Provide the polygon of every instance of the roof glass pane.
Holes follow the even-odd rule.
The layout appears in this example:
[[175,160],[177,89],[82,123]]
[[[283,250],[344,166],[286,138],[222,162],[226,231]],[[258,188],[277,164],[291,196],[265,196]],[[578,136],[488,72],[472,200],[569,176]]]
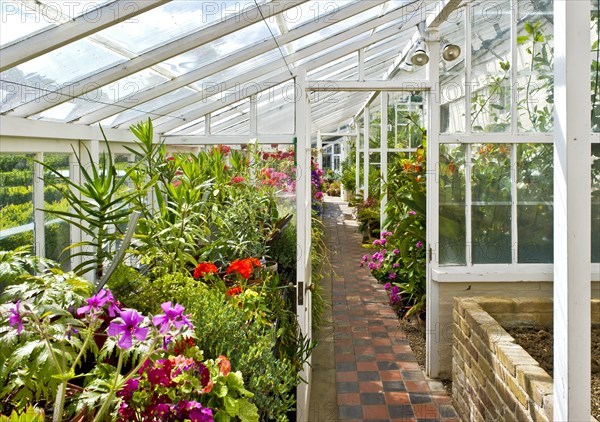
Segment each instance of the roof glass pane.
[[0,0],[0,11],[2,18],[2,25],[0,25],[0,46],[3,46],[14,41],[34,34],[35,33],[54,26],[59,22],[50,20],[45,18],[32,10],[22,3],[12,0]]
[[116,1],[114,0],[99,0],[80,2],[69,0],[39,0],[35,3],[31,2],[8,0],[0,0],[0,10],[2,18],[2,25],[0,25],[0,47],[5,45],[51,28],[71,20],[86,13],[91,12],[104,5]]
[[[336,34],[344,32],[344,31],[374,17],[378,16],[381,9],[380,7],[373,7],[371,9],[327,27],[317,32],[308,35],[292,43],[292,46],[296,49],[300,49],[317,42],[330,37]],[[323,9],[325,6],[321,1],[321,13],[323,13]],[[339,3],[337,2],[325,2],[328,3]],[[328,10],[325,12],[330,12],[333,10]],[[335,14],[334,16],[330,19],[335,19]],[[320,3],[318,2],[310,2],[313,3]]]
[[65,84],[84,78],[105,68],[125,61],[125,58],[114,53],[109,50],[87,40],[80,40],[70,44],[0,73],[0,90],[2,101],[0,112],[8,111],[18,105],[32,101],[43,95],[61,88]]
[[[161,45],[202,29],[210,25],[236,15],[248,8],[254,6],[254,1],[248,0],[224,1],[215,2],[206,1],[175,0],[137,16],[134,20],[129,20],[101,31],[99,34],[135,53],[140,54]],[[263,3],[264,0],[258,2]]]
[[283,13],[283,17],[287,23],[290,30],[310,21],[317,21],[322,18],[323,15],[337,11],[342,7],[352,2],[352,0],[339,0],[337,1],[309,1],[302,4]]
[[283,134],[290,134],[294,133],[294,107],[295,85],[292,80],[268,90],[264,91],[257,95],[258,125],[258,132],[264,134],[280,133]]
[[155,110],[179,100],[193,95],[195,91],[188,88],[182,88],[169,93],[155,99],[139,105],[133,105],[132,108],[116,115],[110,117],[101,121],[101,125],[115,127],[127,121],[134,119],[144,120],[148,117],[154,119],[161,116],[153,114]]
[[[160,64],[165,67],[178,76],[207,65],[235,52],[241,51],[253,43],[270,38],[270,34],[269,29],[264,22],[258,22],[254,24],[195,49],[169,59]],[[279,31],[274,24],[268,23],[275,36],[279,35]]]
[[[87,113],[95,111],[107,105],[117,101],[149,86],[160,84],[168,79],[149,69],[141,71],[96,90],[90,92],[70,102],[61,104],[45,111],[33,117],[35,118],[50,119],[57,119],[65,121],[70,121],[75,120]],[[134,103],[129,106],[135,106]]]
[[194,83],[191,86],[199,90],[207,89],[215,85],[244,74],[261,66],[279,59],[281,62],[281,69],[278,69],[278,73],[285,69],[285,64],[279,52],[275,50],[263,54],[239,64],[231,67],[230,68],[212,75]]

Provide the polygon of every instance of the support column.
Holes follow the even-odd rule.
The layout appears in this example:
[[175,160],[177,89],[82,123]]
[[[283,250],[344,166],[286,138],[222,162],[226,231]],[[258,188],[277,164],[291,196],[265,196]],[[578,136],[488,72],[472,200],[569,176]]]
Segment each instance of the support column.
[[380,164],[381,186],[380,213],[380,226],[383,230],[386,217],[386,213],[385,209],[387,205],[388,196],[387,193],[388,169],[388,145],[387,141],[388,125],[388,115],[387,111],[388,105],[388,92],[380,92],[381,105],[380,144]]
[[363,198],[365,201],[368,199],[369,191],[369,136],[370,114],[369,107],[365,107],[363,115],[364,127],[364,157],[363,161],[364,171],[363,177],[364,181]]
[[[34,219],[34,252],[37,257],[45,257],[45,236],[44,213],[42,210],[44,207],[44,191],[45,187],[44,180],[44,167],[40,164],[34,161],[33,170],[33,197]],[[44,157],[44,153],[40,152],[35,155],[35,160],[39,161],[43,161]]]
[[590,403],[591,279],[591,153],[590,85],[591,45],[589,27],[591,9],[588,1],[554,0],[555,75],[554,218],[554,338],[560,340],[554,342],[554,421],[590,421],[591,407]]
[[[297,317],[301,333],[307,341],[311,339],[311,293],[308,287],[311,282],[311,260],[310,256],[311,246],[311,169],[310,114],[310,105],[306,85],[306,68],[302,67],[297,69],[296,84],[298,95],[295,104],[295,128],[297,140],[296,155],[297,162],[296,189],[297,231],[297,247],[296,300]],[[297,422],[308,422],[308,414],[310,393],[311,371],[310,359],[304,364],[300,375],[304,381],[297,388]]]
[[360,150],[361,152],[360,143],[360,127],[357,123],[356,132],[355,153],[355,194],[358,195],[360,190]]
[[439,345],[442,332],[446,332],[446,327],[441,327],[439,321],[439,284],[431,279],[432,269],[437,267],[437,250],[439,235],[439,188],[438,179],[440,116],[440,105],[441,97],[439,79],[439,63],[437,59],[440,55],[439,48],[439,31],[428,31],[428,48],[431,59],[427,66],[427,79],[433,88],[425,98],[427,99],[428,120],[427,124],[426,167],[427,214],[426,218],[427,236],[426,284],[426,307],[427,311],[426,326],[426,374],[432,378],[437,378],[439,374]]
[[323,150],[322,152],[323,146],[322,141],[321,130],[317,131],[317,160],[319,167],[319,168],[323,169]]

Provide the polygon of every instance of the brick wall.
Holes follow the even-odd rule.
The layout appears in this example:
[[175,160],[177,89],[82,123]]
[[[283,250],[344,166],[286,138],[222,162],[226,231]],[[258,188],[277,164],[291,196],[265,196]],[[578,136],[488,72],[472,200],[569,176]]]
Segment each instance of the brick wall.
[[[472,298],[455,298],[453,309],[453,336],[452,353],[453,397],[456,410],[463,421],[552,421],[553,410],[552,379],[526,351],[516,344],[514,339],[500,326],[524,323],[552,326],[552,300],[547,298],[527,298],[523,299],[474,297]],[[592,307],[592,321],[600,323],[600,301],[594,299]]]

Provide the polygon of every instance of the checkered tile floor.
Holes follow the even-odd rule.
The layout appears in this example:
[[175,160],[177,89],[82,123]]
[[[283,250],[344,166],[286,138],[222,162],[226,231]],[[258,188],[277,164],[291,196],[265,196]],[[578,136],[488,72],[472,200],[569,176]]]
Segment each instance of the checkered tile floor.
[[327,201],[324,217],[328,244],[333,250],[331,261],[337,276],[333,280],[332,295],[338,416],[339,421],[440,421],[447,422],[459,420],[447,394],[439,382],[427,380],[421,370],[393,311],[388,304],[387,296],[382,288],[366,269],[359,267],[360,258],[366,252],[361,246],[361,235],[347,220],[349,216],[344,216],[345,203],[334,200]]

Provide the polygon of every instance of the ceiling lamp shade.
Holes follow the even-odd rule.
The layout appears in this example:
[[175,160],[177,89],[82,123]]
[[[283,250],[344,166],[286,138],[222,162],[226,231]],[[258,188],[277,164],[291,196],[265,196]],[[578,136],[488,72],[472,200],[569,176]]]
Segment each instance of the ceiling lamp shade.
[[459,46],[446,41],[442,41],[442,56],[445,61],[453,61],[457,59],[460,55],[461,53],[461,49]]
[[425,45],[422,39],[419,41],[411,58],[411,62],[413,65],[420,66],[426,65],[429,61],[429,57],[425,49]]

